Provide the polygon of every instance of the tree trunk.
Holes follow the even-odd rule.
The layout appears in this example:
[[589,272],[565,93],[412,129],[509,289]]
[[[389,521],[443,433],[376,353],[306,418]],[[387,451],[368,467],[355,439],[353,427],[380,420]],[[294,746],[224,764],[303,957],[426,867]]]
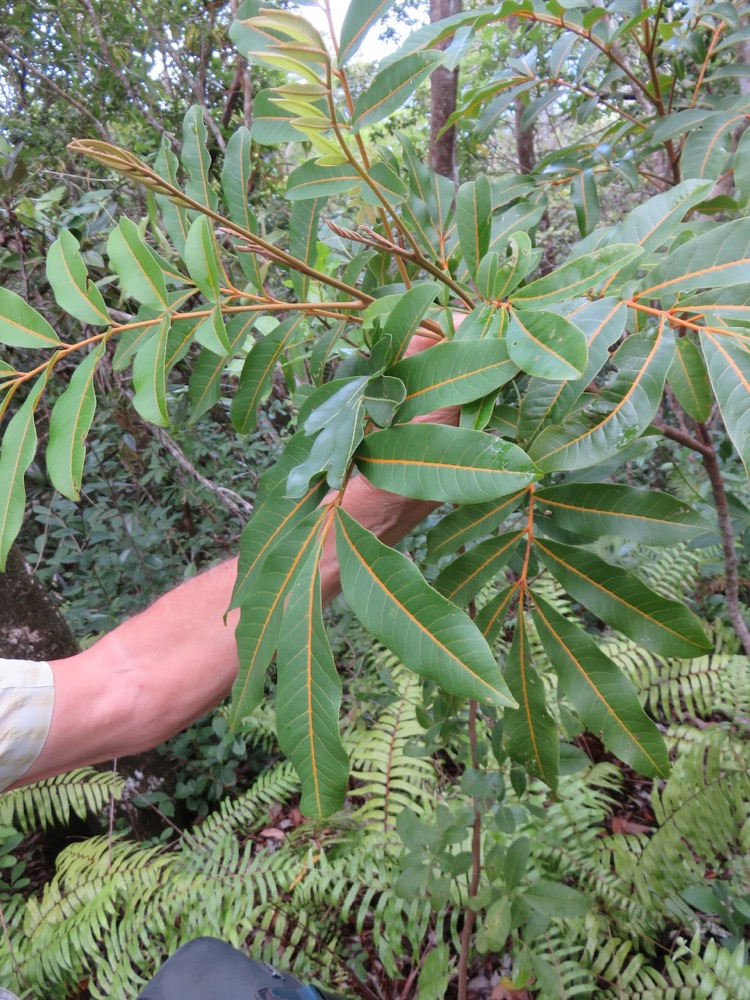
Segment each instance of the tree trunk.
[[44,660],[65,658],[79,651],[78,643],[51,596],[35,576],[18,548],[13,545],[8,556],[6,572],[0,574],[0,656],[19,659]]
[[[440,135],[441,131],[456,108],[458,83],[458,69],[451,71],[439,66],[431,75],[430,162],[431,168],[440,174],[450,178],[458,185],[458,169],[456,143],[456,130],[453,126]],[[462,8],[462,0],[430,0],[430,19],[431,23],[460,12]],[[439,43],[439,48],[446,48],[450,41]]]

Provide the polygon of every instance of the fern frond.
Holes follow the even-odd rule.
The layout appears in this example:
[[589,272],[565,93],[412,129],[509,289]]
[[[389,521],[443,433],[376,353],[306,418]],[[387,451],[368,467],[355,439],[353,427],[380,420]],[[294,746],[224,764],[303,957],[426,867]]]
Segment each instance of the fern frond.
[[113,797],[119,800],[123,786],[122,779],[112,771],[101,771],[86,767],[0,794],[0,825],[18,827],[25,833],[40,827],[46,829],[57,824],[63,825],[69,823],[72,813],[83,820],[88,813],[98,813],[108,806]]

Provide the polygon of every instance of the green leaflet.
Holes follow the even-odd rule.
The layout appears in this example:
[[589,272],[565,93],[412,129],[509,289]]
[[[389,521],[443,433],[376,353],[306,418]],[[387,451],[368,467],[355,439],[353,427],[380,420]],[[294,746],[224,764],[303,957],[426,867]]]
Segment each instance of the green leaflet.
[[167,426],[169,422],[166,397],[167,387],[166,353],[170,329],[170,317],[166,313],[159,322],[155,333],[136,354],[133,364],[133,381],[135,389],[133,404],[140,415],[146,420],[158,426]]
[[298,142],[302,137],[301,133],[295,128],[292,122],[297,116],[273,103],[271,99],[275,94],[275,90],[263,90],[256,95],[253,101],[253,121],[251,129],[252,140],[261,145],[272,145],[291,142]]
[[615,371],[589,406],[568,423],[560,427],[547,427],[530,446],[529,454],[544,472],[585,468],[620,452],[642,434],[653,418],[660,404],[666,374],[673,356],[674,342],[671,331],[663,330],[656,335],[636,334],[628,337],[612,359]]
[[[408,198],[408,190],[406,185],[401,179],[397,172],[383,160],[379,160],[372,165],[368,172],[369,179],[376,185],[381,196],[385,197],[390,205],[400,204]],[[382,204],[381,200],[370,187],[365,185],[362,190],[362,197],[365,202],[378,206]]]
[[728,160],[730,153],[729,144],[732,130],[747,117],[744,112],[727,113],[723,111],[707,115],[698,127],[690,130],[687,135],[680,158],[680,168],[683,178],[701,178],[718,179]]
[[432,680],[449,693],[505,706],[513,704],[492,653],[471,619],[428,585],[415,565],[403,555],[387,547],[342,510],[337,508],[337,542],[342,588],[349,603],[366,628],[396,654],[407,667]]
[[[166,195],[156,195],[156,200],[160,210],[165,229],[179,254],[183,253],[188,230],[188,210],[182,205],[176,204]],[[172,151],[168,137],[163,135],[160,150],[153,167],[157,173],[174,187],[179,188],[177,180],[178,160]]]
[[535,508],[540,516],[538,520],[541,529],[549,521],[557,527],[594,539],[607,534],[626,538],[632,542],[650,545],[673,545],[706,531],[708,524],[687,505],[662,492],[606,483],[575,483],[556,486],[538,491],[534,494]]
[[518,373],[518,367],[509,359],[506,345],[503,340],[444,341],[430,349],[403,359],[387,371],[389,375],[401,379],[406,387],[406,399],[398,411],[399,422],[405,422],[418,415],[428,413],[440,407],[466,403],[484,396],[500,388]]
[[616,665],[601,651],[595,639],[559,614],[538,595],[532,592],[535,609],[533,615],[538,633],[547,654],[560,679],[561,686],[585,724],[593,733],[600,733],[608,749],[643,774],[662,777],[669,772],[668,756],[664,742],[654,722],[646,715],[632,686]]
[[502,524],[506,519],[519,505],[525,494],[524,490],[507,497],[478,504],[465,504],[446,514],[427,534],[427,548],[429,560],[434,562],[445,556],[453,554],[462,546],[478,537],[484,536]]
[[242,434],[249,434],[256,426],[258,408],[265,395],[270,390],[275,366],[283,352],[300,328],[305,318],[301,315],[285,321],[255,344],[248,353],[242,368],[239,385],[230,405],[230,414],[232,422],[237,431]]
[[609,625],[651,651],[666,656],[688,658],[698,656],[713,647],[711,641],[706,635],[699,619],[681,602],[663,597],[630,572],[607,562],[591,552],[557,542],[535,538],[535,548],[542,562],[568,593]]
[[392,364],[399,361],[440,290],[440,286],[434,282],[420,281],[400,297],[386,318],[383,329],[383,336],[390,336],[391,344],[388,363]]
[[492,195],[489,181],[483,173],[475,181],[462,184],[458,191],[456,201],[456,222],[460,246],[465,263],[472,277],[476,277],[476,273],[479,263],[488,251],[492,217]]
[[520,580],[505,588],[483,606],[476,616],[475,623],[486,640],[491,645],[496,640],[505,621],[511,605],[520,587]]
[[524,532],[520,530],[486,539],[459,556],[452,562],[442,569],[435,580],[433,586],[438,592],[458,606],[462,607],[472,600],[483,586],[491,581],[507,564],[512,557]]
[[360,95],[356,102],[353,115],[352,127],[354,131],[360,131],[367,126],[384,120],[405,103],[419,84],[428,77],[433,70],[444,62],[444,54],[436,49],[409,55],[390,64],[378,72],[370,84]]
[[701,343],[713,389],[728,433],[747,470],[750,470],[750,353],[732,338],[718,336],[708,332],[701,332]]
[[111,265],[118,275],[125,295],[135,299],[143,304],[161,310],[167,308],[169,303],[167,295],[164,273],[144,242],[135,223],[124,216],[108,238],[107,247]]
[[338,59],[338,67],[343,67],[348,60],[358,51],[368,31],[378,20],[384,16],[393,4],[395,0],[358,0],[357,4],[349,4],[342,26]]
[[0,288],[0,343],[10,347],[31,348],[43,348],[56,347],[61,343],[56,333],[49,323],[20,296],[6,288]]
[[183,257],[190,277],[206,299],[210,302],[217,302],[220,298],[223,276],[223,271],[211,222],[206,216],[200,215],[191,225],[186,241]]
[[580,376],[586,367],[588,350],[585,334],[577,326],[559,314],[543,310],[521,310],[513,308],[510,313],[510,321],[506,335],[509,357],[522,370],[533,376],[553,380],[567,380]]
[[83,259],[79,251],[79,241],[67,230],[63,229],[58,238],[49,249],[46,262],[46,274],[58,305],[72,316],[84,323],[99,326],[110,326],[110,319],[101,293],[95,284],[90,281]]
[[240,665],[237,679],[233,687],[229,718],[230,725],[235,728],[259,704],[263,697],[265,673],[276,649],[281,633],[285,597],[315,543],[327,511],[320,508],[309,514],[285,533],[274,545],[262,562],[262,573],[255,574],[252,588],[244,592],[236,635]]
[[285,610],[277,657],[277,675],[276,714],[280,749],[292,762],[300,778],[302,789],[301,811],[305,816],[326,817],[341,808],[345,797],[348,774],[348,759],[339,734],[339,713],[342,689],[323,622],[318,564],[321,548],[319,542],[309,555],[291,589]]
[[5,430],[0,451],[0,572],[4,572],[8,553],[22,525],[26,496],[24,476],[36,453],[37,435],[34,419],[35,410],[46,382],[46,375],[41,375],[24,402],[9,422]]
[[524,612],[519,613],[512,644],[506,658],[504,676],[512,693],[519,705],[518,709],[506,710],[503,722],[503,742],[510,757],[523,765],[529,773],[543,780],[554,791],[557,786],[559,767],[559,740],[557,726],[547,710],[544,684],[533,666],[531,650],[526,634]]
[[583,169],[573,176],[571,183],[571,199],[575,212],[579,231],[581,236],[586,236],[595,229],[598,224],[600,216],[600,206],[595,174],[592,169]]
[[712,183],[693,179],[684,181],[665,192],[654,196],[635,208],[612,232],[610,238],[614,242],[640,245],[646,254],[654,251],[666,243],[675,233],[687,213],[704,199],[713,187]]
[[642,249],[636,245],[616,244],[600,248],[589,254],[574,258],[552,272],[515,291],[511,296],[511,300],[517,308],[530,309],[543,308],[553,303],[569,300],[581,295],[599,284],[606,279],[615,275],[626,266],[642,255]]
[[344,193],[361,184],[362,180],[358,172],[348,163],[333,165],[321,165],[316,159],[310,159],[294,169],[288,177],[286,195],[289,200],[321,198]]
[[217,209],[218,197],[210,182],[209,175],[211,160],[206,147],[207,133],[203,118],[203,108],[193,104],[186,114],[183,121],[183,145],[181,151],[181,162],[188,174],[189,180],[185,190],[186,194],[200,204],[213,211]]
[[512,493],[538,479],[538,472],[526,454],[517,446],[479,431],[431,424],[412,424],[398,426],[368,435],[357,450],[355,460],[360,470],[378,487],[417,499],[462,503],[479,502]]
[[189,395],[192,409],[190,417],[191,423],[212,408],[221,396],[221,378],[228,360],[244,343],[251,331],[255,320],[255,314],[234,316],[226,326],[226,333],[230,346],[229,355],[219,355],[204,348],[196,360],[191,373],[189,383]]
[[[311,266],[315,265],[317,257],[317,247],[320,212],[324,199],[307,199],[293,202],[289,224],[289,251],[294,257]],[[308,276],[292,269],[291,280],[297,297],[301,302],[307,299],[310,280]]]
[[709,418],[713,402],[711,385],[704,360],[699,349],[693,341],[686,337],[679,337],[676,341],[675,356],[668,373],[668,381],[678,401],[688,415],[698,422],[705,422]]
[[85,441],[96,409],[96,397],[93,381],[97,366],[106,349],[106,344],[100,343],[79,365],[74,372],[67,388],[54,404],[50,418],[48,442],[45,457],[47,472],[55,488],[69,499],[79,500],[85,456]]
[[221,303],[216,303],[211,310],[209,315],[200,320],[194,329],[193,336],[198,344],[224,358],[230,351],[230,343],[223,317]]

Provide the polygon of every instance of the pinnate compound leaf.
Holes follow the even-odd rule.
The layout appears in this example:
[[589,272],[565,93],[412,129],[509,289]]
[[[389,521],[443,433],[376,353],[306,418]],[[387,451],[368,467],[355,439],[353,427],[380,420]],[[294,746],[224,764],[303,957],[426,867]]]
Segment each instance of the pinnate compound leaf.
[[593,732],[601,735],[606,747],[640,773],[663,778],[669,771],[668,754],[663,740],[655,724],[644,712],[635,690],[613,661],[601,651],[596,640],[576,624],[563,617],[537,594],[532,592],[535,607],[533,618],[545,651],[559,678],[562,689],[587,727]]
[[166,396],[167,392],[167,368],[166,364],[167,348],[170,330],[170,317],[166,313],[159,322],[155,333],[136,354],[133,364],[133,381],[136,392],[133,398],[133,405],[144,419],[158,426],[167,426],[169,422]]
[[314,546],[327,513],[325,509],[317,509],[296,523],[281,536],[262,560],[262,572],[253,575],[253,586],[243,590],[240,618],[236,632],[239,661],[239,672],[233,687],[229,718],[230,724],[234,729],[259,704],[263,697],[265,673],[277,647],[281,633],[285,597]]
[[661,491],[636,489],[628,486],[605,483],[575,483],[551,487],[535,492],[535,507],[542,515],[540,527],[549,521],[557,527],[593,539],[606,535],[613,535],[625,538],[632,542],[650,545],[675,545],[705,531],[708,525],[691,507]]
[[544,308],[550,304],[567,300],[580,296],[619,271],[642,255],[642,249],[635,245],[617,244],[600,248],[592,253],[572,259],[551,273],[535,280],[514,292],[510,299],[518,308],[529,309]]
[[20,296],[6,288],[0,288],[0,343],[9,347],[30,348],[44,348],[57,347],[61,343],[59,337],[49,323]]
[[123,217],[116,228],[112,230],[108,239],[107,248],[111,265],[118,275],[124,293],[145,305],[160,309],[168,308],[168,300],[164,273],[142,238],[136,224],[127,217]]
[[492,653],[471,619],[429,586],[411,560],[385,545],[343,511],[337,507],[337,546],[343,591],[352,608],[367,629],[397,655],[408,668],[432,680],[448,693],[504,706],[514,705]]
[[655,415],[660,404],[666,375],[673,357],[674,339],[671,331],[664,329],[655,335],[643,334],[630,335],[612,358],[614,371],[592,403],[573,420],[560,427],[546,427],[529,448],[530,456],[544,472],[585,468],[617,454],[643,433]]
[[464,260],[471,275],[475,277],[479,263],[488,251],[492,217],[492,194],[489,181],[485,175],[480,175],[476,180],[462,184],[458,191],[456,201],[456,222],[459,241]]
[[440,407],[468,403],[499,389],[518,373],[518,366],[508,358],[508,351],[504,340],[445,341],[432,348],[400,360],[387,374],[401,379],[406,388],[406,397],[399,411],[399,421],[407,421],[418,415],[428,413]]
[[34,419],[35,410],[46,382],[44,375],[39,378],[24,402],[8,423],[3,437],[0,452],[0,573],[5,571],[8,552],[22,525],[26,496],[24,476],[36,453],[37,435]]
[[454,554],[460,547],[477,538],[486,535],[502,524],[506,519],[519,505],[526,491],[520,491],[510,496],[478,504],[465,504],[445,515],[427,534],[427,550],[430,561],[436,561],[445,556]]
[[704,359],[695,343],[687,337],[681,337],[676,340],[675,356],[667,376],[669,383],[678,401],[688,415],[698,422],[705,422],[710,415],[713,402],[711,386]]
[[569,594],[609,625],[652,652],[665,656],[690,658],[702,655],[712,646],[699,619],[682,603],[662,596],[629,571],[607,562],[590,551],[536,537],[535,547],[541,561]]
[[586,368],[588,349],[585,334],[569,320],[559,314],[543,310],[521,310],[513,308],[510,314],[510,320],[506,336],[510,358],[523,371],[531,375],[550,380],[567,380],[580,376]]
[[284,616],[277,657],[277,675],[276,714],[280,749],[291,761],[300,778],[302,788],[301,813],[314,817],[327,816],[341,808],[345,797],[348,775],[348,759],[338,731],[342,689],[323,622],[318,565],[321,547],[319,543],[311,552],[291,588]]
[[218,203],[218,195],[211,185],[209,174],[211,159],[206,146],[207,134],[203,116],[203,109],[197,105],[192,105],[183,119],[183,144],[181,152],[181,162],[187,172],[189,179],[186,189],[186,194],[205,208],[215,211]]
[[360,95],[355,104],[352,127],[356,131],[384,120],[405,103],[419,84],[429,76],[444,60],[444,54],[439,51],[427,51],[406,56],[380,70],[370,84]]
[[106,345],[102,343],[81,362],[72,375],[69,385],[55,403],[50,416],[49,437],[46,453],[46,465],[48,474],[55,488],[65,496],[73,500],[79,500],[85,456],[85,441],[95,412],[96,396],[93,381],[97,366],[105,351]]
[[433,585],[438,592],[458,606],[463,607],[489,582],[504,568],[512,557],[524,532],[520,530],[486,539],[459,556],[451,563],[442,569],[435,580]]
[[746,469],[750,471],[750,353],[731,338],[707,332],[701,332],[701,342],[712,386],[728,433]]
[[63,229],[58,238],[50,247],[46,262],[46,274],[58,305],[73,317],[85,323],[97,326],[110,326],[110,320],[101,292],[89,278],[83,259],[79,251],[79,241],[67,230]]
[[338,67],[343,67],[348,60],[357,52],[369,30],[378,20],[384,16],[393,4],[395,0],[358,0],[357,4],[349,4],[342,26],[338,59]]
[[368,435],[355,453],[355,460],[360,470],[377,487],[417,499],[457,503],[480,502],[513,493],[539,478],[536,467],[520,448],[491,435],[469,429],[429,424],[401,425]]
[[506,658],[504,677],[512,693],[519,705],[519,709],[505,710],[503,722],[503,742],[511,758],[522,764],[530,774],[543,780],[554,791],[557,786],[559,770],[559,740],[557,726],[547,710],[544,683],[533,666],[531,648],[526,634],[525,615],[521,610],[518,616],[513,642]]
[[216,302],[220,297],[223,273],[215,237],[211,223],[206,216],[201,215],[192,223],[187,238],[183,256],[189,275],[208,302]]

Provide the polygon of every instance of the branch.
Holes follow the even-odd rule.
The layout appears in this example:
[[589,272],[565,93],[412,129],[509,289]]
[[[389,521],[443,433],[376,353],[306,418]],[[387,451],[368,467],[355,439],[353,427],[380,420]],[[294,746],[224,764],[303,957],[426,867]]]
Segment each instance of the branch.
[[163,430],[155,427],[153,433],[162,446],[173,456],[180,466],[188,472],[205,488],[214,495],[229,512],[243,521],[247,519],[253,510],[253,505],[248,502],[237,493],[229,488],[217,486],[214,482],[202,475],[189,460],[177,443]]
[[743,647],[746,654],[750,655],[750,631],[743,617],[739,597],[739,581],[735,540],[725,487],[714,447],[707,426],[703,423],[697,423],[697,432],[706,450],[703,461],[712,488],[719,528],[721,533],[725,573],[725,594],[729,616],[735,632]]

